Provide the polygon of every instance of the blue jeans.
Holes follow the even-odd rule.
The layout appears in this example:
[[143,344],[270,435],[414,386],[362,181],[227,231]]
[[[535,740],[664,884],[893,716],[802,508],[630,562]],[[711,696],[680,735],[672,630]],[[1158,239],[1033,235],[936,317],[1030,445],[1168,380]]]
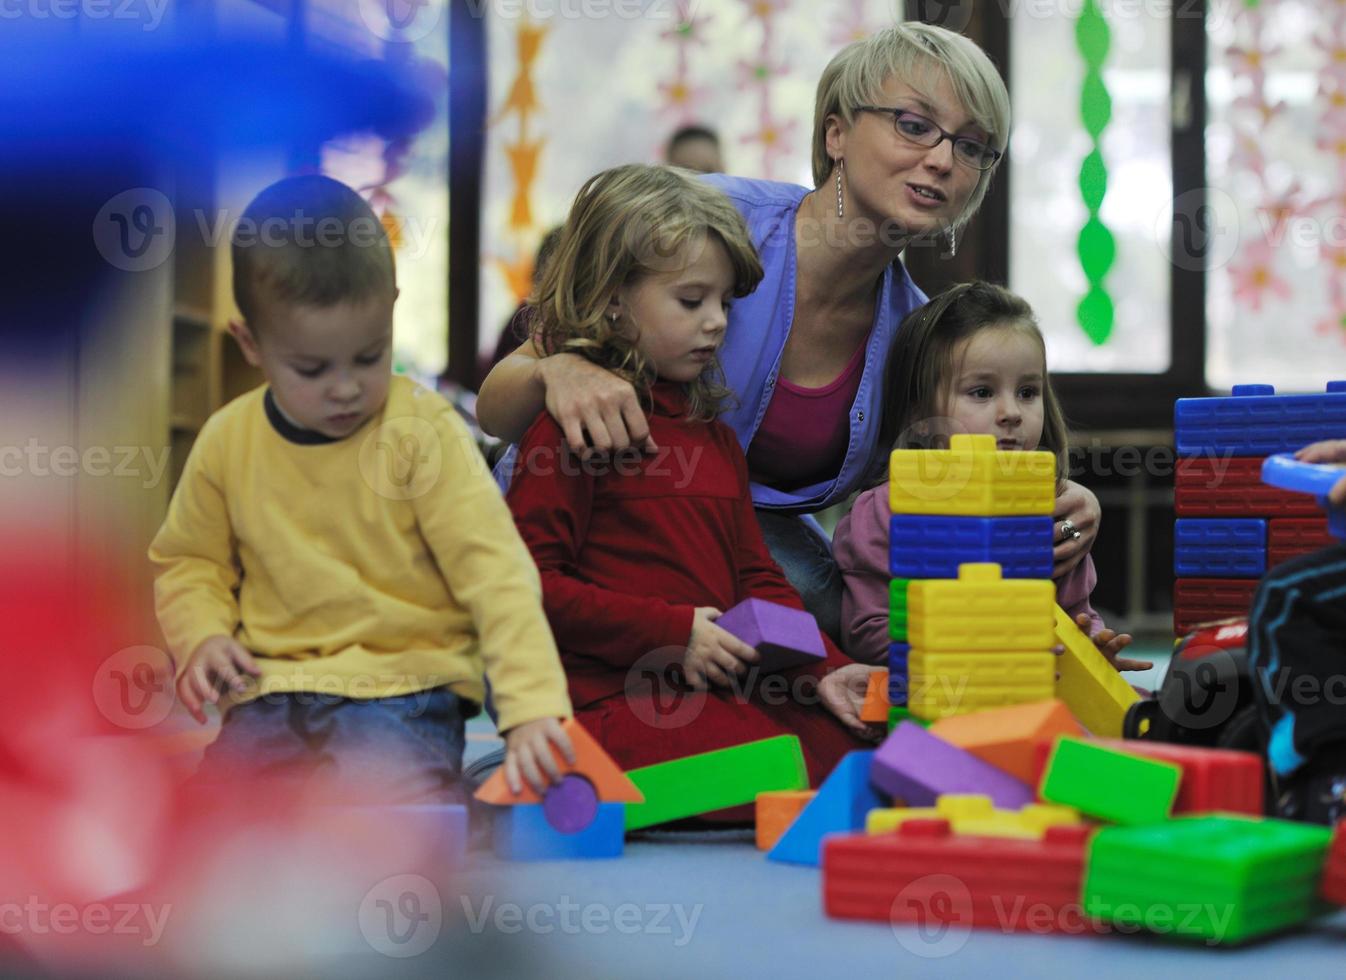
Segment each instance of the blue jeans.
[[464,804],[466,795],[460,783],[465,742],[464,718],[476,712],[476,706],[443,687],[394,697],[363,700],[306,692],[271,694],[232,708],[225,717],[219,737],[208,747],[193,782],[203,787],[257,779],[276,779],[301,783],[313,777],[337,779],[361,801],[388,804]]
[[830,541],[816,520],[807,515],[791,515],[757,508],[756,513],[768,549],[790,583],[800,594],[806,610],[814,616],[821,630],[839,643],[841,620],[842,576],[832,554]]

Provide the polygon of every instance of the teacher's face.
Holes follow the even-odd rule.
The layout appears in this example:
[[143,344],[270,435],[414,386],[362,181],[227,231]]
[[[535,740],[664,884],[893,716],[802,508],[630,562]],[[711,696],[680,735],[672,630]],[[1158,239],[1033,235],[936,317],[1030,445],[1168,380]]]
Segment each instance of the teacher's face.
[[[837,118],[832,135],[834,159],[839,152],[845,161],[846,216],[864,216],[877,223],[892,222],[912,237],[941,231],[955,221],[963,212],[983,173],[955,158],[951,140],[945,139],[932,148],[917,145],[897,133],[893,113],[859,112],[849,129]],[[890,76],[874,104],[918,113],[949,133],[985,140],[988,135],[976,125],[957,100],[947,79],[941,76],[935,87],[922,92]]]

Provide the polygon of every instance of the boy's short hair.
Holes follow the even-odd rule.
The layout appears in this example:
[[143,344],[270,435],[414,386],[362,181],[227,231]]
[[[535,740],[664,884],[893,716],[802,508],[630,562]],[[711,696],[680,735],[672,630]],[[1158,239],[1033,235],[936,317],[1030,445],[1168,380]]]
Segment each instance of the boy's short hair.
[[285,178],[263,189],[244,210],[231,239],[235,304],[253,329],[260,304],[268,302],[324,308],[345,301],[360,302],[383,294],[392,295],[396,287],[394,257],[385,227],[364,199],[355,190],[327,176],[313,175]]

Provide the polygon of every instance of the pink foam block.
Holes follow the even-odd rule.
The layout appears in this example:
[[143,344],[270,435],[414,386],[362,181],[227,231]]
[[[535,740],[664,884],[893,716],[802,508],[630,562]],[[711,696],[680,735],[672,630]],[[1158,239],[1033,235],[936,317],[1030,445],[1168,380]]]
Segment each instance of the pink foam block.
[[750,598],[729,609],[715,623],[756,649],[761,656],[760,670],[767,673],[781,671],[825,660],[826,656],[820,631],[813,616],[806,611],[794,609],[762,599]]
[[1017,809],[1034,801],[1033,789],[994,766],[930,733],[919,724],[904,721],[895,727],[876,752],[870,768],[870,780],[873,785],[890,796],[903,798],[910,807],[932,806],[940,794],[982,794],[990,797],[997,808]]

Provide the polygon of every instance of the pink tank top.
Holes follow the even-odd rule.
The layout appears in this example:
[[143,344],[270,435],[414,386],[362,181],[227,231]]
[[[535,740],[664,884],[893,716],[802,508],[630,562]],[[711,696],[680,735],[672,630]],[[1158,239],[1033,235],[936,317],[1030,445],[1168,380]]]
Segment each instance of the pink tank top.
[[792,490],[835,477],[841,468],[849,441],[850,413],[863,372],[864,354],[869,340],[865,338],[839,376],[824,387],[806,389],[778,376],[773,396],[748,448],[747,457],[751,478],[756,482],[783,490]]

